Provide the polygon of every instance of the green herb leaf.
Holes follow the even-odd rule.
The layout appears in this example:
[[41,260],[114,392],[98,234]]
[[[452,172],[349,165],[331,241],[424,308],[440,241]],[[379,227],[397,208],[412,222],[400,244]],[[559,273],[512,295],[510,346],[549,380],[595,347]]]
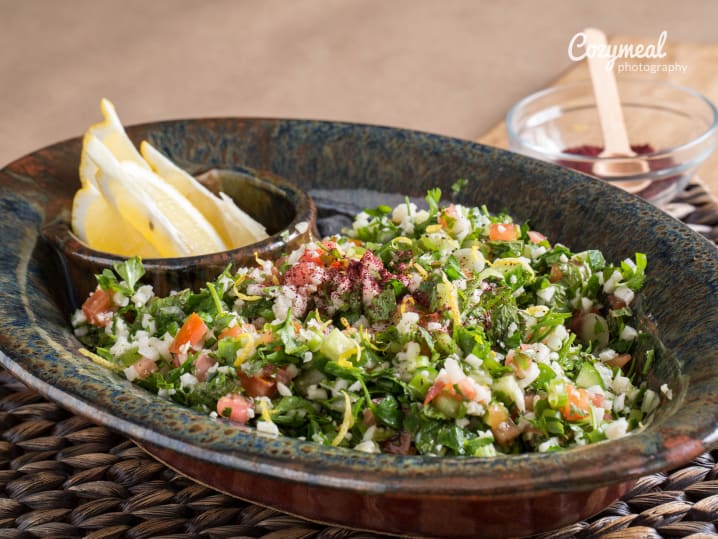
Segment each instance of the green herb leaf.
[[388,395],[380,401],[373,409],[374,414],[380,422],[389,427],[399,430],[402,425],[402,414],[397,399],[392,395]]
[[136,285],[139,280],[144,274],[145,270],[139,257],[133,257],[121,263],[114,264],[114,268],[117,273],[126,283],[130,293],[125,294],[129,296],[134,294]]
[[426,199],[429,207],[429,211],[431,218],[435,218],[439,211],[439,205],[441,198],[441,189],[435,188],[431,189],[427,192]]

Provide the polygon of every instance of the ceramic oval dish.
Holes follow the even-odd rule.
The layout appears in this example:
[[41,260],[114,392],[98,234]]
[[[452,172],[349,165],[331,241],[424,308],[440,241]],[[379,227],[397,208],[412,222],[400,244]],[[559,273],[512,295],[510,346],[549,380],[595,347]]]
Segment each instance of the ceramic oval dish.
[[42,227],[66,209],[79,183],[77,172],[81,143],[79,137],[43,149],[15,161],[0,172],[0,351],[0,362],[22,381],[74,412],[94,419],[136,440],[162,461],[203,483],[251,501],[324,522],[403,535],[485,537],[524,535],[559,527],[595,514],[629,489],[639,476],[679,466],[715,445],[718,428],[718,249],[687,227],[642,200],[603,183],[559,167],[474,143],[414,131],[341,123],[295,120],[229,118],[164,122],[128,128],[132,140],[146,139],[193,174],[212,168],[231,169],[245,167],[269,171],[297,182],[302,189],[365,189],[419,196],[437,185],[447,194],[459,177],[470,181],[456,201],[468,205],[485,204],[493,211],[506,210],[519,220],[528,220],[551,239],[578,249],[600,248],[610,260],[620,261],[638,251],[647,253],[649,265],[644,295],[666,348],[648,378],[652,388],[668,382],[674,398],[660,408],[649,427],[620,439],[561,452],[480,458],[442,458],[366,454],[282,437],[271,438],[192,412],[153,395],[83,358],[70,328],[68,303],[62,292],[62,272],[40,234]]

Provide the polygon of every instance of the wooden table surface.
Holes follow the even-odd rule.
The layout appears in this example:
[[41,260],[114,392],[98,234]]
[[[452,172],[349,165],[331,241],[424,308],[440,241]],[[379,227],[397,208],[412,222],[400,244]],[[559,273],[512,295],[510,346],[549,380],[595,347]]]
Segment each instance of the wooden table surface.
[[[634,35],[654,42],[665,29],[667,58],[687,63],[689,72],[675,79],[717,99],[718,80],[705,66],[716,65],[718,5],[714,0],[601,0],[597,2],[514,0],[510,3],[487,0],[391,0],[303,0],[299,3],[282,0],[152,0],[62,0],[0,0],[0,165],[53,142],[78,135],[99,119],[99,99],[105,96],[114,102],[125,124],[176,118],[215,116],[263,116],[344,120],[411,128],[474,140],[500,122],[513,102],[551,83],[573,66],[566,51],[572,35],[591,24],[611,35]],[[700,171],[717,193],[715,160]]]

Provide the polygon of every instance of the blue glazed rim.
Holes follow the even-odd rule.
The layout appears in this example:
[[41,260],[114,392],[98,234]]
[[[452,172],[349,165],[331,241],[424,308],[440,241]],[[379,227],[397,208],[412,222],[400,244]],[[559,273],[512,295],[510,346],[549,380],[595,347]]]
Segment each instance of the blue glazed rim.
[[[0,171],[0,211],[6,216],[0,225],[0,236],[7,239],[0,249],[0,363],[26,384],[72,411],[106,424],[123,435],[228,469],[330,488],[350,489],[370,494],[397,492],[409,495],[506,496],[593,489],[682,465],[718,442],[718,370],[714,368],[718,347],[718,251],[711,243],[648,203],[607,184],[551,164],[468,141],[403,129],[336,122],[250,118],[213,118],[143,124],[127,129],[134,139],[145,137],[188,169],[243,166],[268,170],[306,186],[328,181],[334,187],[363,187],[418,195],[437,184],[446,192],[459,176],[471,180],[458,202],[487,204],[492,211],[509,210],[519,219],[529,218],[555,242],[572,235],[574,248],[600,247],[614,260],[642,249],[649,253],[649,299],[652,292],[660,302],[649,306],[681,368],[672,399],[650,426],[625,438],[563,452],[482,458],[438,458],[366,454],[282,437],[273,439],[216,421],[154,396],[83,358],[69,329],[68,314],[60,311],[44,276],[48,270],[38,237],[43,221],[61,211],[57,193],[73,193],[81,139],[75,138],[44,148],[16,161]],[[676,302],[673,291],[664,292],[680,276],[684,303]],[[626,239],[625,228],[633,230],[633,238]]]

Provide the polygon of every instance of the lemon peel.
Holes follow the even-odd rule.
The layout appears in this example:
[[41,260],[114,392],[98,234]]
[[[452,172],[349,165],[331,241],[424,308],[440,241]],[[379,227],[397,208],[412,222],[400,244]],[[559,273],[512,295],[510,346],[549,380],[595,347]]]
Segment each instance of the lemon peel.
[[155,173],[132,162],[118,162],[104,144],[92,136],[87,145],[87,155],[98,167],[96,181],[100,192],[125,221],[138,231],[163,257],[175,257],[195,255],[225,250],[226,246],[214,229],[199,212],[175,189],[161,180]]
[[112,371],[119,372],[123,370],[120,366],[109,361],[95,353],[90,351],[83,347],[78,349],[78,352],[82,355],[86,357],[95,363]]
[[159,257],[160,253],[133,227],[124,221],[119,213],[102,195],[96,188],[89,184],[77,191],[73,201],[72,214],[72,229],[81,241],[97,250],[125,256],[139,256],[145,259]]
[[345,438],[349,430],[353,425],[353,416],[350,396],[346,391],[342,391],[345,403],[343,419],[337,434],[330,444],[333,446],[338,446]]
[[99,104],[104,120],[91,126],[84,135],[79,170],[81,185],[73,200],[71,220],[72,229],[81,241],[94,249],[124,256],[139,256],[143,258],[180,257],[210,253],[240,247],[269,237],[263,226],[239,208],[232,199],[222,192],[217,197],[197,180],[144,140],[139,151],[128,136],[112,103],[104,97]]
[[126,133],[113,104],[108,99],[103,98],[100,103],[100,108],[103,115],[103,121],[93,125],[87,130],[83,138],[83,147],[79,169],[79,175],[83,187],[89,184],[97,187],[95,179],[98,168],[96,164],[87,154],[86,149],[89,140],[92,136],[103,143],[118,161],[130,161],[149,169],[149,166],[145,162]]
[[189,200],[214,227],[228,246],[237,247],[264,239],[268,236],[264,227],[239,208],[233,200],[224,193],[220,193],[218,197],[192,176],[155,148],[147,141],[143,141],[140,146],[140,153],[155,173]]
[[437,284],[437,288],[442,287],[442,291],[448,304],[448,306],[452,315],[452,319],[455,327],[461,326],[461,316],[458,303],[458,294],[456,288],[449,280],[445,274],[442,274],[442,283]]

